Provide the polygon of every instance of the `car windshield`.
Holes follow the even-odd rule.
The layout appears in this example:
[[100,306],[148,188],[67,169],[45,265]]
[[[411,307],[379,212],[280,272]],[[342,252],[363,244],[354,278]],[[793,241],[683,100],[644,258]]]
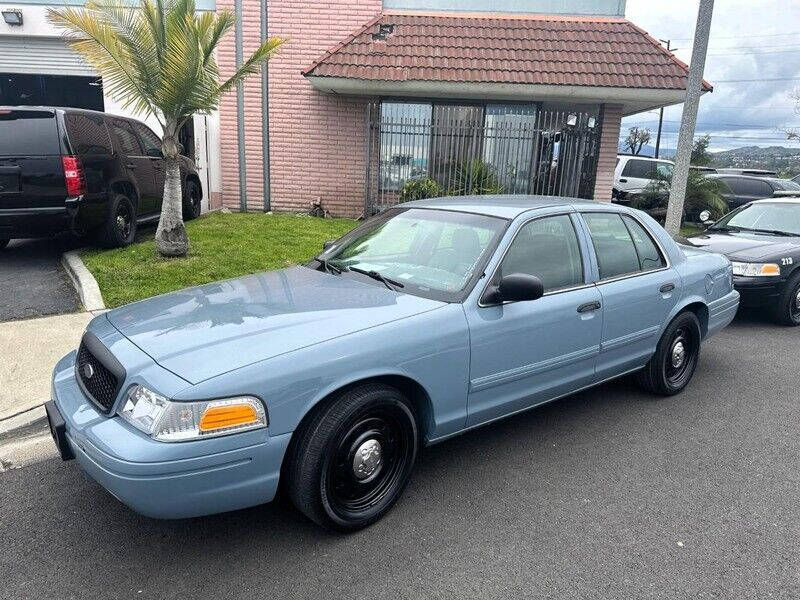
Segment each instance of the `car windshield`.
[[508,224],[507,220],[490,216],[452,211],[416,208],[400,208],[389,210],[348,234],[318,257],[333,272],[356,273],[358,277],[371,276],[378,284],[425,297],[456,302],[488,259],[488,255],[495,246]]
[[784,202],[785,203],[772,202],[766,203],[758,202],[746,206],[724,217],[710,229],[712,230],[729,229],[748,231],[759,231],[783,233],[800,236],[800,203]]

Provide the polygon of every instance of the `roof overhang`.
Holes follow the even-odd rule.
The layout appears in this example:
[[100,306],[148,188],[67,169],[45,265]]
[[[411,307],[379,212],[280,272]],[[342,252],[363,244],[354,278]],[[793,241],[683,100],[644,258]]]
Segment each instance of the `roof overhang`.
[[652,109],[678,104],[685,100],[686,90],[549,85],[516,83],[462,82],[412,80],[401,81],[371,80],[337,77],[306,75],[306,79],[317,89],[326,93],[363,96],[379,96],[478,100],[483,99],[514,101],[533,101],[605,104],[619,104],[623,106],[623,115],[629,115]]

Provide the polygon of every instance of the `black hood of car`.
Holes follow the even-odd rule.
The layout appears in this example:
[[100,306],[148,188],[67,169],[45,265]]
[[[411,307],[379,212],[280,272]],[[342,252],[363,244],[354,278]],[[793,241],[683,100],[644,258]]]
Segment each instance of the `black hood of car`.
[[743,232],[717,232],[710,230],[702,234],[687,239],[690,245],[726,255],[729,259],[750,262],[762,260],[775,255],[785,255],[797,252],[800,247],[800,237],[782,237],[766,234],[761,235]]

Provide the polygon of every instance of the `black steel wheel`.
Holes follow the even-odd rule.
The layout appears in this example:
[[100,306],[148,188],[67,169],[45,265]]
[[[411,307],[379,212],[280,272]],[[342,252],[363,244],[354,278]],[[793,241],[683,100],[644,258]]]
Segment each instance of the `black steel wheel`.
[[111,248],[130,245],[136,236],[137,220],[135,207],[131,199],[122,194],[114,194],[109,204],[106,222],[99,232],[99,241],[102,246]]
[[701,331],[699,321],[694,313],[687,311],[676,316],[663,333],[654,354],[643,369],[637,373],[637,380],[646,390],[659,395],[670,396],[678,393],[686,387],[692,378],[698,363],[701,339]]
[[400,497],[408,482],[415,463],[419,444],[418,428],[413,408],[398,390],[384,385],[368,384],[348,391],[319,408],[302,428],[292,443],[284,470],[289,495],[297,508],[311,519],[327,528],[342,531],[352,531],[365,527],[382,517]]
[[198,183],[190,179],[186,181],[184,191],[183,212],[184,220],[191,220],[196,218],[201,215],[202,191]]
[[775,316],[778,323],[789,326],[800,326],[800,271],[797,271],[788,279],[778,300],[775,310]]

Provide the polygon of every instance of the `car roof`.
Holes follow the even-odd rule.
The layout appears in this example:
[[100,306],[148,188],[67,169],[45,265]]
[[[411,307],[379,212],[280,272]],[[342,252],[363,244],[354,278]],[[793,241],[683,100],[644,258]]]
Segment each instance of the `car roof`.
[[101,116],[112,116],[124,119],[128,119],[128,117],[119,116],[100,111],[72,107],[50,106],[36,106],[14,105],[0,105],[0,110],[14,110],[37,111],[57,112],[68,113],[76,113],[89,114]]
[[672,160],[662,158],[658,158],[647,156],[638,155],[632,154],[618,153],[616,158],[631,158],[641,160],[649,161],[662,162],[674,164]]
[[767,203],[796,204],[800,204],[800,197],[796,196],[783,196],[783,197],[760,199],[760,200],[753,201],[753,203]]
[[[444,197],[413,201],[405,203],[399,206],[406,207],[440,209],[474,213],[510,219],[515,218],[519,215],[532,209],[560,206],[570,207],[589,206],[598,206],[600,203],[591,200],[554,196],[528,195],[473,195],[471,196],[460,196]],[[617,206],[609,203],[602,203],[610,207]]]

